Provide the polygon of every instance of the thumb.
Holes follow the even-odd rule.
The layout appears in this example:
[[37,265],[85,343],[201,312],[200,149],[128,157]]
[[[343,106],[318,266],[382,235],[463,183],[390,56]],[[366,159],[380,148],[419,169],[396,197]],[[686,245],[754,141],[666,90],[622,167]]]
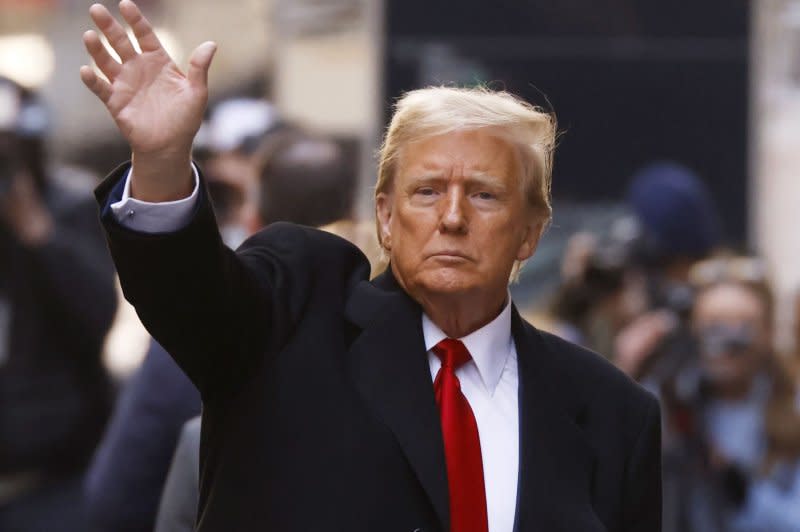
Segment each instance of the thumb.
[[189,62],[188,75],[188,79],[191,85],[196,88],[207,88],[207,76],[210,65],[217,48],[217,44],[211,41],[207,41],[198,46],[192,53]]

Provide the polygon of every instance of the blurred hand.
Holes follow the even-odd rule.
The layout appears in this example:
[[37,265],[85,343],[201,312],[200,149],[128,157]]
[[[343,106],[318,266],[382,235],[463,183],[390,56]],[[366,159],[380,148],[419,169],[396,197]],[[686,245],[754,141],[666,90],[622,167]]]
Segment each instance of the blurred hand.
[[670,311],[660,310],[647,313],[639,317],[628,325],[620,332],[615,341],[615,362],[619,368],[634,378],[638,378],[642,368],[654,353],[665,337],[677,327],[677,319]]
[[0,200],[0,220],[11,229],[19,241],[28,246],[34,247],[44,243],[50,235],[53,228],[52,218],[41,197],[31,176],[23,172],[19,172],[12,178],[8,189]]
[[214,42],[206,42],[197,47],[191,55],[187,74],[182,72],[161,45],[150,24],[132,0],[123,0],[119,5],[120,13],[132,29],[142,53],[136,52],[124,28],[103,5],[97,4],[91,6],[89,12],[93,21],[122,60],[120,65],[105,49],[97,32],[89,30],[82,37],[88,52],[108,81],[101,79],[90,66],[81,66],[80,73],[82,81],[104,104],[131,148],[134,167],[132,178],[132,196],[148,201],[164,201],[186,197],[192,192],[192,183],[190,162],[192,141],[200,126],[208,98],[207,73],[216,48]]
[[571,236],[568,241],[563,256],[561,266],[561,275],[563,283],[583,283],[590,260],[596,249],[597,245],[597,240],[595,236],[588,232],[578,232]]

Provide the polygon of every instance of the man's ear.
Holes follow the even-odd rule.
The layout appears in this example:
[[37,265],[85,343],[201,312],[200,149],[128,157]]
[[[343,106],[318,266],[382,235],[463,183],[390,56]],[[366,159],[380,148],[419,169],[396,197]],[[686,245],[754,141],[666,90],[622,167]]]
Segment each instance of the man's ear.
[[529,223],[526,227],[525,232],[520,246],[516,258],[519,261],[524,261],[530,258],[534,254],[544,230],[544,221],[539,220]]
[[387,251],[391,249],[391,223],[393,211],[393,198],[391,194],[381,192],[376,197],[376,214],[381,246]]

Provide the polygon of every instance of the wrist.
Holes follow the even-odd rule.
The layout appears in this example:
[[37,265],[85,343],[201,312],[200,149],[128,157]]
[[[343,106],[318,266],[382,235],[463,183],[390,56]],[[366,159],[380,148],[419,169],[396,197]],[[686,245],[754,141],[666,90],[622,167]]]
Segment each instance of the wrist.
[[191,164],[191,157],[190,150],[186,150],[175,153],[143,154],[132,153],[131,183],[130,192],[132,198],[148,202],[163,202],[179,200],[190,196],[194,188],[194,179]]

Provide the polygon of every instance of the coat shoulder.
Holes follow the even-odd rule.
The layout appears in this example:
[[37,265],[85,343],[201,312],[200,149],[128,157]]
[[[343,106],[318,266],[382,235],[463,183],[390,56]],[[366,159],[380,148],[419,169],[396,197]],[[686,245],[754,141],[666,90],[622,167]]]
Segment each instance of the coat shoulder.
[[245,255],[257,254],[265,250],[280,256],[288,262],[303,262],[305,266],[321,265],[328,269],[332,268],[353,269],[363,269],[365,265],[369,268],[369,261],[361,250],[348,240],[323,230],[286,222],[276,222],[259,231],[244,242],[236,252]]
[[526,323],[529,333],[538,336],[550,354],[549,358],[555,370],[563,376],[565,382],[569,383],[573,393],[588,401],[601,401],[617,404],[640,405],[644,412],[658,403],[654,395],[618,368],[609,360],[596,352],[566,340],[554,334],[540,330]]

